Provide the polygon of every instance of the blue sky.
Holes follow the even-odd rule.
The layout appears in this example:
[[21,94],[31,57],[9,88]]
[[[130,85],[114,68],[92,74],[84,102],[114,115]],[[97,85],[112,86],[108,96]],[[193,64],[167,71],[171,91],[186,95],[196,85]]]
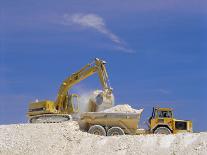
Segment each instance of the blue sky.
[[[207,64],[206,60],[207,56],[207,5],[206,1],[185,0],[181,1],[177,0],[148,0],[130,0],[126,1],[116,0],[111,1],[75,0],[65,0],[55,1],[51,0],[37,1],[32,0],[6,1],[0,0],[1,3],[0,30],[0,124],[8,124],[13,123],[26,122],[26,113],[28,104],[36,99],[55,99],[60,84],[67,76],[76,71],[86,64],[90,62],[96,57],[101,58],[107,61],[107,69],[109,73],[111,85],[114,89],[116,104],[127,103],[136,108],[144,108],[143,121],[151,114],[152,106],[171,107],[175,108],[175,117],[182,119],[189,119],[193,120],[195,131],[207,130],[207,124],[202,121],[207,118],[206,110],[207,108],[207,99],[206,95],[207,89]],[[82,90],[86,91],[101,88],[97,76],[94,75],[76,86],[75,90]]]

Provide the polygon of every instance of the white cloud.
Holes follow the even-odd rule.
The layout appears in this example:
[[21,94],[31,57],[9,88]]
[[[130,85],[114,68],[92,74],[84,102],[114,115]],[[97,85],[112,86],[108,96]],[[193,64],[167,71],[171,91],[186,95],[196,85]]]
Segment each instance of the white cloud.
[[120,50],[118,51],[122,51],[126,53],[134,53],[137,52],[132,49],[127,48],[123,46],[118,46],[114,49]]
[[122,51],[128,53],[134,53],[134,51],[130,49],[126,48],[124,42],[116,35],[109,30],[106,26],[104,19],[99,16],[95,14],[83,14],[78,13],[70,15],[66,14],[64,16],[64,24],[66,25],[77,24],[83,27],[86,27],[91,28],[108,37],[111,41],[115,43],[117,47],[116,48],[117,50]]
[[159,88],[157,89],[151,90],[155,92],[156,92],[167,95],[171,94],[171,91],[170,91],[166,89]]

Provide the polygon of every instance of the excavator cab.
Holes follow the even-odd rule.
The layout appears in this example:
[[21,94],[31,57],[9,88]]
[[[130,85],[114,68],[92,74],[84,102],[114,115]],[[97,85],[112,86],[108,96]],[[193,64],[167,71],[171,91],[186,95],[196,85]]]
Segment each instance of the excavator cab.
[[61,105],[57,105],[56,108],[60,113],[66,113],[64,114],[70,113],[68,114],[77,113],[79,112],[79,95],[75,94],[69,94],[68,91],[66,96],[65,94],[65,98],[63,100],[63,104]]
[[68,101],[69,109],[69,113],[78,113],[79,111],[79,95],[75,94],[71,94],[70,96],[69,94],[69,103]]

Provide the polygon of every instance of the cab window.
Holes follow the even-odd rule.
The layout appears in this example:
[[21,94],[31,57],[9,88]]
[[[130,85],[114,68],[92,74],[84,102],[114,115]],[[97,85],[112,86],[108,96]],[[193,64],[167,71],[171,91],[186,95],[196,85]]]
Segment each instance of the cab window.
[[172,118],[172,112],[170,111],[158,111],[158,117],[161,118]]

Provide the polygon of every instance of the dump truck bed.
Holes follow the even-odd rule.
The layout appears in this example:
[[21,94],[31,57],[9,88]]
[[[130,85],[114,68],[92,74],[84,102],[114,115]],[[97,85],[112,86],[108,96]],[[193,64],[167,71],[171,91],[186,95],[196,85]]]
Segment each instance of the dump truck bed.
[[126,134],[136,134],[140,118],[142,112],[138,113],[114,113],[96,112],[88,112],[81,114],[81,121],[82,121],[87,124],[88,124],[89,127],[93,125],[100,125],[106,128],[115,127],[119,127],[123,129]]

